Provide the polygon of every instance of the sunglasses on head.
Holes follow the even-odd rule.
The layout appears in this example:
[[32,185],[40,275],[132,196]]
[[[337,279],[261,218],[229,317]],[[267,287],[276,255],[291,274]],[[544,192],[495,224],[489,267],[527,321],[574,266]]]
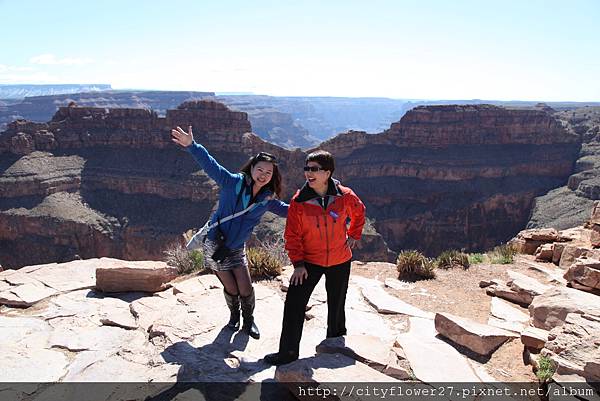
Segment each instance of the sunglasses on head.
[[302,169],[306,172],[310,171],[311,172],[316,172],[320,171],[325,170],[324,168],[315,166],[306,166]]
[[275,163],[276,161],[276,157],[273,155],[269,153],[265,152],[260,152],[254,157],[255,161],[266,161]]

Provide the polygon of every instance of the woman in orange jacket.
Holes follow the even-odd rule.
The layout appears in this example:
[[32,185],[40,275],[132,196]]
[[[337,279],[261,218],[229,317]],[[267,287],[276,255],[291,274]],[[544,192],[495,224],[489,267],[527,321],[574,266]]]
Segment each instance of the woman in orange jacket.
[[321,276],[325,275],[328,307],[328,318],[327,337],[338,337],[346,334],[345,319],[345,301],[349,278],[352,250],[360,239],[365,220],[365,206],[351,189],[343,186],[331,177],[334,170],[334,158],[330,153],[322,150],[308,154],[304,168],[306,183],[293,197],[289,209],[285,232],[285,247],[294,266],[294,270],[286,296],[279,352],[265,356],[265,362],[274,365],[281,365],[297,359],[305,315],[305,309],[311,295]]

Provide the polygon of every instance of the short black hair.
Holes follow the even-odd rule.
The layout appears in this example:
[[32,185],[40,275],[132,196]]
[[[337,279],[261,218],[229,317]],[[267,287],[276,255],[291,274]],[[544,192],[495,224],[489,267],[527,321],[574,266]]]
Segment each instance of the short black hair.
[[306,158],[305,164],[311,161],[318,163],[324,170],[329,171],[333,173],[335,169],[335,163],[332,154],[324,150],[318,150],[309,154]]

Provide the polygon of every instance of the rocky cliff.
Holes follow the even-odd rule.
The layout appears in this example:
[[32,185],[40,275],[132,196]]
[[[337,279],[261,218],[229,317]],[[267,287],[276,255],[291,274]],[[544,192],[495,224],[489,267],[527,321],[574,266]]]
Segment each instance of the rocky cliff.
[[[266,143],[250,133],[250,125],[245,113],[231,111],[221,104],[213,102],[186,103],[160,117],[149,110],[61,107],[49,123],[13,122],[0,136],[0,258],[3,266],[16,267],[28,264],[67,260],[77,257],[112,256],[128,259],[161,259],[163,250],[188,229],[201,226],[208,216],[217,198],[217,186],[198,167],[189,155],[172,144],[169,134],[171,127],[193,125],[196,139],[204,144],[229,168],[234,170],[260,149],[282,155],[283,149]],[[293,157],[281,157],[284,168]]]
[[370,135],[363,132],[349,132],[319,145],[336,155],[340,178],[361,195],[378,232],[382,234],[392,249],[416,248],[435,255],[445,249],[462,248],[470,251],[483,250],[508,240],[527,223],[534,198],[565,183],[571,172],[580,147],[577,135],[570,133],[546,111],[510,109],[487,105],[468,106],[430,106],[414,108],[382,134]]
[[554,117],[558,119],[572,135],[579,136],[582,144],[573,173],[565,184],[536,199],[531,218],[528,224],[528,228],[550,227],[562,229],[583,224],[594,201],[600,199],[600,107],[593,107],[589,106],[554,112]]
[[[0,138],[0,264],[10,267],[83,257],[108,256],[129,259],[160,259],[165,245],[178,240],[180,233],[203,224],[215,204],[217,194],[215,185],[196,165],[192,158],[169,141],[170,127],[193,125],[195,135],[228,169],[235,170],[251,155],[262,150],[276,154],[284,171],[286,200],[303,181],[302,166],[306,153],[299,150],[290,151],[268,143],[251,134],[247,115],[211,101],[185,103],[161,117],[149,110],[62,107],[48,123],[12,122]],[[370,224],[356,257],[383,260],[394,259],[385,242],[394,250],[416,248],[432,255],[448,248],[485,249],[507,240],[526,225],[533,198],[563,184],[571,172],[580,147],[577,136],[565,131],[561,124],[544,111],[508,109],[484,106],[441,106],[416,108],[381,134],[370,135],[363,132],[350,132],[323,143],[320,147],[332,151],[337,161],[336,175],[365,201]],[[264,232],[281,232],[282,224],[269,222]]]
[[[241,111],[247,113],[254,133],[271,143],[288,148],[300,147],[304,148],[316,145],[319,141],[310,135],[306,129],[292,118],[291,114],[263,105],[259,102],[255,102],[236,97],[215,97],[214,92],[162,91],[116,91],[111,90],[99,92],[73,93],[48,96],[31,96],[19,101],[14,101],[4,105],[0,103],[0,131],[6,128],[7,124],[17,119],[25,119],[38,122],[44,122],[52,118],[59,107],[66,106],[71,102],[75,102],[78,106],[104,108],[146,109],[154,111],[160,116],[164,116],[167,110],[176,108],[181,102],[197,99],[213,100],[227,104],[232,110]],[[250,99],[255,100],[255,96]]]

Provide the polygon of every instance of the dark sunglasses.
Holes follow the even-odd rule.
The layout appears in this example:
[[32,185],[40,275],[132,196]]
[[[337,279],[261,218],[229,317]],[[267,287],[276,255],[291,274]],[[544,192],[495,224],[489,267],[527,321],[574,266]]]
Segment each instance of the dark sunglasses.
[[302,169],[306,172],[311,171],[311,172],[315,172],[325,170],[325,169],[321,167],[311,166],[306,166]]
[[264,161],[271,162],[275,163],[277,160],[275,156],[269,153],[265,152],[259,152],[254,158],[255,161]]

